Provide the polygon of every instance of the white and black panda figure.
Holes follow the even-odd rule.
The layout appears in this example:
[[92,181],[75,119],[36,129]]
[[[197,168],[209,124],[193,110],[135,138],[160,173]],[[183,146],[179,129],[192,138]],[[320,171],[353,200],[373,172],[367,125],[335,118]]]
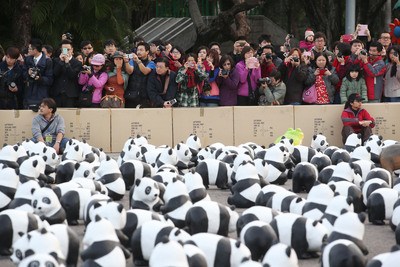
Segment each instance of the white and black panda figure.
[[361,180],[361,177],[357,174],[356,173],[354,169],[354,164],[352,163],[344,162],[340,162],[335,167],[331,177],[330,178],[328,184],[334,183],[335,182],[344,181],[353,182]]
[[296,251],[298,258],[303,259],[314,257],[319,257],[317,253],[321,250],[322,245],[326,243],[328,231],[321,223],[296,214],[288,213],[282,213],[275,217],[270,224],[274,230],[280,242],[290,246]]
[[93,218],[94,220],[94,210],[95,206],[98,207],[98,205],[106,205],[107,203],[112,201],[112,200],[108,195],[98,194],[93,194],[88,201],[87,205],[85,206],[85,210],[84,217],[85,225],[88,225]]
[[76,188],[69,191],[62,195],[60,199],[60,203],[66,213],[66,218],[69,225],[78,225],[78,220],[84,220],[85,208],[90,198],[95,192],[89,189],[83,188]]
[[310,163],[316,166],[318,171],[319,172],[320,172],[326,167],[332,165],[331,159],[325,154],[318,152],[320,153],[317,153],[311,158]]
[[380,159],[379,158],[382,151],[383,146],[384,148],[382,140],[377,140],[379,141],[373,140],[367,140],[364,146],[369,148],[370,149],[371,159],[375,164],[379,164],[380,163]]
[[83,161],[79,163],[75,163],[74,170],[73,174],[71,179],[79,178],[83,178],[91,180],[94,180],[95,178],[95,170],[96,170],[98,166],[97,167],[92,164],[94,163],[85,162],[87,161]]
[[292,189],[294,193],[299,193],[303,191],[309,192],[317,180],[318,174],[318,170],[315,165],[312,164],[308,162],[301,162],[296,165],[296,166],[293,171],[292,178]]
[[123,162],[119,169],[120,169],[124,182],[125,182],[126,190],[130,190],[133,185],[134,185],[134,181],[139,178],[147,177],[151,177],[152,175],[152,171],[150,165],[145,162],[135,159],[131,159],[133,160],[127,160]]
[[43,226],[43,222],[38,217],[31,213],[26,211],[13,209],[8,209],[0,212],[0,255],[7,256],[11,255],[11,248],[12,244],[18,240],[22,235]]
[[321,266],[328,267],[365,267],[367,260],[361,251],[359,247],[349,240],[343,239],[339,239],[330,243],[324,247],[321,256]]
[[347,181],[340,181],[334,183],[334,189],[335,193],[338,193],[343,196],[347,197],[351,197],[354,207],[354,212],[359,213],[363,211],[365,211],[366,207],[363,201],[363,195],[361,190],[359,187],[352,183]]
[[357,146],[361,146],[362,144],[362,137],[360,133],[353,133],[348,136],[344,145],[344,147],[348,152],[352,152]]
[[[266,178],[267,182],[274,184],[282,185],[285,184],[288,178],[287,173],[287,169],[285,163],[289,158],[289,154],[287,150],[284,146],[279,146],[275,145],[265,150],[265,153],[262,158],[269,164],[268,170],[268,174]],[[260,153],[256,153],[256,158],[260,158]]]
[[291,191],[285,189],[285,190],[277,192],[270,197],[266,205],[266,206],[275,210],[279,212],[289,212],[301,215],[302,213],[303,207],[305,203],[305,200],[296,194]]
[[371,148],[369,147],[362,146],[358,146],[351,152],[350,153],[351,159],[350,157],[350,162],[352,162],[358,160],[371,160],[371,156],[370,151],[371,153]]
[[257,261],[262,260],[265,254],[270,248],[274,244],[278,243],[278,239],[274,230],[269,223],[264,222],[260,221],[252,221],[245,225],[242,230],[240,234],[240,240],[243,244],[247,246],[251,252],[252,260]]
[[0,150],[0,163],[6,164],[8,167],[13,168],[15,169],[19,167],[19,165],[17,161],[18,159],[18,146],[16,145],[10,145],[4,144],[2,148]]
[[79,255],[80,239],[77,233],[73,229],[68,226],[64,224],[54,224],[49,226],[49,231],[54,234],[59,242],[60,242],[61,250],[66,259],[66,266],[76,266],[78,263]]
[[165,204],[160,207],[160,211],[166,218],[171,220],[177,228],[182,228],[186,226],[185,218],[188,211],[193,205],[191,201],[185,185],[182,181],[173,178],[173,182],[167,184],[163,197]]
[[372,169],[376,168],[375,164],[370,160],[357,160],[352,162],[355,172],[359,174],[362,181],[365,181],[369,173]]
[[336,167],[336,165],[325,166],[319,173],[318,176],[318,181],[322,183],[327,184],[331,178],[334,171]]
[[311,189],[307,197],[307,199],[303,207],[302,214],[306,217],[310,219],[316,220],[320,220],[324,214],[328,204],[331,202],[334,197],[334,186],[329,186],[320,182],[316,181],[314,185]]
[[64,265],[60,265],[58,261],[52,256],[48,254],[44,253],[37,253],[39,254],[34,254],[30,255],[22,260],[18,265],[18,267],[29,267],[33,266],[38,267],[57,267],[62,266]]
[[379,178],[371,178],[364,183],[362,187],[363,201],[364,205],[366,206],[369,195],[376,190],[380,188],[390,188],[390,186],[383,180]]
[[202,147],[200,138],[196,135],[194,134],[190,134],[188,138],[187,138],[185,143],[186,143],[191,151],[193,156],[196,156],[198,152]]
[[35,156],[30,157],[23,162],[22,163],[19,168],[19,174],[20,182],[23,183],[30,180],[36,180],[46,182],[44,183],[51,182],[45,174],[46,163],[45,162],[42,157],[38,155],[33,155]]
[[38,182],[34,180],[31,180],[19,185],[13,198],[8,207],[10,209],[16,209],[23,210],[28,212],[33,213],[32,200],[33,193],[36,189],[40,188],[40,186]]
[[175,149],[177,155],[178,161],[176,165],[180,171],[182,173],[186,173],[188,169],[189,169],[195,166],[195,164],[192,160],[193,156],[191,151],[189,147],[184,143],[179,143],[174,147],[174,151]]
[[351,241],[358,246],[364,255],[367,255],[369,252],[363,241],[365,231],[365,227],[364,222],[366,218],[366,214],[362,212],[358,214],[350,211],[343,210],[342,213],[336,220],[333,227],[333,231],[331,233],[328,238],[328,243],[341,239],[345,239]]
[[88,224],[82,241],[83,246],[83,250],[80,255],[83,262],[84,266],[126,266],[126,261],[130,256],[129,251],[122,246],[119,241],[111,222],[96,215],[95,219]]
[[335,193],[335,195],[333,199],[329,202],[322,218],[322,223],[327,229],[330,235],[333,229],[333,226],[336,220],[341,214],[343,210],[354,212],[354,208],[353,201],[352,197],[348,197],[340,195],[338,194],[340,193]]
[[42,220],[46,220],[50,224],[65,223],[66,219],[66,213],[54,191],[49,187],[44,187],[37,189],[33,192],[32,201],[32,206],[34,210],[34,213],[38,215]]
[[367,264],[366,267],[382,267],[386,266],[393,267],[398,265],[400,254],[400,245],[397,244],[392,247],[391,252],[382,253],[377,255],[370,260]]
[[248,208],[255,205],[256,198],[261,191],[260,179],[258,175],[258,172],[253,162],[243,162],[238,168],[236,172],[235,178],[237,182],[231,187],[232,196],[228,197],[227,201],[229,205],[233,205],[239,208]]
[[297,255],[295,251],[292,247],[282,243],[277,243],[270,248],[265,255],[262,261],[263,266],[270,267],[283,267],[281,266],[290,267],[299,267],[298,263],[298,259]]
[[324,151],[323,153],[329,157],[330,158],[332,158],[333,153],[340,148],[336,146],[328,146]]
[[260,184],[263,185],[263,186],[268,184],[269,183],[267,179],[268,175],[269,165],[266,160],[265,160],[258,158],[253,161],[256,168],[259,176],[260,178]]
[[167,222],[163,222],[155,220],[151,220],[143,223],[143,225],[136,229],[133,234],[131,240],[131,246],[134,266],[140,266],[147,265],[151,254],[155,246],[163,240],[163,238],[167,237],[171,240],[185,242],[191,239],[191,236],[185,231],[173,226]]
[[323,152],[329,147],[329,144],[327,140],[326,136],[325,136],[321,133],[317,134],[314,134],[312,138],[310,147],[318,151]]
[[273,184],[267,184],[267,185],[262,187],[261,190],[256,199],[256,205],[265,206],[266,206],[270,198],[277,192],[283,191],[287,191],[284,187]]
[[191,241],[203,251],[206,256],[207,264],[208,267],[215,266],[213,267],[222,266],[239,266],[241,262],[245,259],[251,258],[251,253],[249,249],[242,243],[234,239],[221,236],[215,234],[207,233],[199,233],[191,236]]
[[72,178],[74,174],[75,170],[75,164],[78,163],[74,160],[63,160],[65,161],[61,161],[57,168],[56,172],[55,179],[56,184],[59,184],[70,181]]
[[81,178],[74,178],[69,182],[67,183],[74,183],[78,185],[79,187],[84,188],[103,194],[108,195],[108,189],[100,182],[93,180],[85,178],[79,177]]
[[141,147],[133,144],[131,145],[129,145],[121,151],[119,156],[117,160],[118,166],[120,166],[125,162],[129,160],[137,160],[141,161],[143,157],[141,150]]
[[0,169],[0,211],[7,209],[9,205],[13,199],[17,190],[17,188],[19,184],[19,178],[18,171],[19,170],[8,167]]
[[165,148],[163,147],[155,147],[149,149],[145,152],[143,154],[143,161],[151,165],[156,166],[156,161],[159,156],[161,153]]
[[192,267],[207,267],[206,255],[205,255],[203,251],[192,242],[189,240],[190,241],[186,241],[183,245],[184,251],[188,260],[189,266]]
[[192,157],[192,161],[197,165],[199,161],[201,161],[205,159],[215,159],[215,153],[216,149],[208,146],[209,147],[201,148],[195,157]]
[[368,198],[367,203],[368,217],[370,222],[376,225],[381,225],[385,224],[384,220],[387,220],[391,218],[393,212],[393,208],[395,203],[399,198],[399,193],[397,190],[389,188],[379,188],[371,193]]
[[163,149],[159,155],[156,160],[156,167],[158,168],[165,164],[177,165],[178,161],[178,158],[177,153],[174,149],[170,148],[166,148],[168,149]]
[[70,139],[65,148],[63,154],[61,158],[62,161],[67,160],[72,160],[78,162],[84,161],[85,160],[84,149],[82,144],[78,140],[76,144],[72,143],[75,142],[71,139]]
[[173,166],[169,164],[166,164],[162,166],[163,168],[158,170],[156,174],[150,177],[154,180],[158,182],[163,185],[167,185],[168,183],[172,182],[173,179],[177,179],[183,181],[183,176],[180,175],[178,170]]
[[197,233],[204,232],[212,233],[224,236],[228,236],[229,233],[236,231],[236,226],[239,215],[237,212],[230,207],[225,206],[217,202],[211,201],[201,201],[196,203],[188,210],[185,218],[185,222],[188,229],[188,233],[192,235]]
[[183,178],[184,178],[184,182],[187,188],[189,194],[190,200],[191,198],[192,203],[195,203],[202,200],[211,200],[210,196],[209,196],[205,187],[203,183],[202,177],[193,169],[192,170],[185,174]]
[[301,162],[310,162],[311,158],[317,153],[317,150],[313,148],[301,145],[298,145],[294,147],[294,150],[292,154],[294,164],[296,165]]
[[153,220],[170,223],[170,227],[175,225],[169,220],[167,221],[161,214],[147,210],[141,209],[130,209],[126,211],[126,223],[122,231],[128,238],[130,243],[130,240],[134,231],[144,224],[145,222]]
[[365,179],[365,181],[367,181],[374,178],[378,178],[381,179],[387,183],[389,187],[393,187],[393,180],[390,172],[383,168],[377,167],[370,170]]
[[134,187],[131,188],[129,195],[130,207],[134,209],[141,209],[159,212],[160,208],[163,203],[160,197],[160,190],[159,183],[148,177],[141,178],[137,178],[135,182]]
[[166,236],[162,241],[155,246],[151,254],[149,261],[149,266],[166,267],[172,266],[179,267],[189,267],[188,259],[187,258],[182,244],[176,241],[169,240]]
[[111,159],[108,155],[106,160],[101,161],[99,168],[95,171],[95,180],[99,181],[106,186],[108,190],[108,194],[112,199],[116,201],[121,200],[124,196],[126,188],[125,183],[123,179],[117,163],[114,159]]
[[232,174],[232,167],[229,165],[216,159],[206,159],[200,162],[199,162],[195,169],[196,172],[199,173],[203,180],[203,183],[207,190],[209,187],[209,185],[215,185],[221,189],[228,189],[228,182]]
[[[400,199],[398,199],[395,203],[393,207],[393,212],[391,217],[389,223],[390,226],[393,231],[396,231],[396,229],[400,224]],[[395,233],[397,234],[397,232]],[[396,236],[397,239],[397,235]]]
[[347,150],[343,149],[338,149],[334,151],[331,157],[332,164],[335,165],[336,165],[341,162],[349,162],[351,157],[349,152]]
[[261,206],[254,206],[245,210],[244,210],[237,220],[236,226],[237,236],[240,237],[241,230],[242,230],[244,226],[250,222],[255,221],[259,221],[267,223],[271,222],[275,216],[279,214],[280,213],[270,208]]

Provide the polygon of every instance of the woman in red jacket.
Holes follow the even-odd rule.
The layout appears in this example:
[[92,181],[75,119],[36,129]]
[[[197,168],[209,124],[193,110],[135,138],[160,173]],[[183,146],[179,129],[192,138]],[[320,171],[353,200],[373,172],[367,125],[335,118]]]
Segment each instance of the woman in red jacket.
[[362,108],[362,102],[363,98],[357,93],[354,93],[349,96],[341,116],[342,122],[343,122],[342,137],[343,144],[345,144],[347,137],[352,133],[361,133],[363,142],[365,142],[372,134],[372,129],[375,125],[374,119],[366,110]]

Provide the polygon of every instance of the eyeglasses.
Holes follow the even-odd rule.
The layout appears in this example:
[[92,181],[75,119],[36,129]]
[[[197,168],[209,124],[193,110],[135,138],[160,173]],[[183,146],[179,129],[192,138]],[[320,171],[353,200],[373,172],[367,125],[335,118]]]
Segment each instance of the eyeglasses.
[[178,51],[172,51],[173,54],[182,54]]
[[228,62],[229,63],[224,63],[223,66],[230,66],[232,64]]
[[81,49],[85,50],[89,50],[94,48],[92,47],[84,47]]

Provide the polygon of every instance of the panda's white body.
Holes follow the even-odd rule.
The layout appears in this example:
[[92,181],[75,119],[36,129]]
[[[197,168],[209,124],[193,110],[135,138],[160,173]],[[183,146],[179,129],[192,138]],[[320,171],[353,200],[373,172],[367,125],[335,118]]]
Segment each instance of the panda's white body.
[[165,164],[177,165],[178,161],[178,158],[177,153],[174,149],[170,148],[168,148],[163,150],[162,150],[158,157],[157,158],[156,163],[156,167],[158,167],[158,168]]
[[99,181],[107,187],[108,191],[108,195],[114,200],[118,200],[122,199],[125,193],[126,187],[117,163],[114,159],[113,160],[109,157],[105,160],[101,161],[99,168],[95,171],[95,180]]
[[200,138],[196,135],[192,134],[190,134],[188,138],[186,140],[186,145],[188,145],[194,157],[195,156],[196,156],[198,152],[201,148],[202,147]]
[[365,206],[367,205],[367,201],[370,194],[374,191],[380,188],[390,188],[390,186],[383,180],[379,178],[371,178],[364,183],[362,187],[363,202]]
[[399,199],[395,202],[392,215],[389,222],[390,226],[393,231],[396,231],[396,229],[400,224],[400,201]]
[[101,194],[94,194],[88,199],[87,204],[85,207],[84,217],[85,225],[87,225],[90,221],[94,219],[95,217],[93,214],[94,207],[100,205],[105,205],[112,200],[109,196]]
[[17,189],[13,199],[9,204],[9,209],[16,209],[23,210],[28,212],[33,213],[33,208],[31,204],[32,201],[33,191],[39,188],[40,188],[40,186],[38,182],[34,180],[31,180],[19,185]]
[[303,209],[303,216],[304,216],[310,219],[316,220],[320,220],[324,214],[327,206],[334,197],[334,191],[328,185],[317,182],[311,189],[308,195],[305,203]]
[[109,202],[104,205],[99,205],[96,207],[94,207],[93,211],[92,216],[95,216],[92,219],[97,215],[102,218],[104,218],[111,222],[113,226],[116,230],[120,230],[124,228],[126,224],[127,220],[127,213],[125,209],[121,203],[119,203],[111,201],[112,202]]
[[321,266],[328,267],[365,267],[367,260],[358,246],[349,240],[344,239],[340,239],[332,242],[325,246],[322,253],[321,258]]
[[217,202],[211,201],[199,201],[194,204],[188,211],[185,218],[185,223],[189,230],[187,231],[192,235],[201,232],[205,232],[217,234],[224,236],[228,236],[229,233],[236,231],[236,224],[239,217],[238,213],[230,208],[221,204]]
[[118,167],[119,166],[120,166],[125,162],[129,160],[142,160],[143,155],[142,155],[140,146],[132,144],[133,145],[129,145],[122,150],[117,160]]
[[310,163],[316,166],[319,173],[323,168],[324,168],[331,165],[332,163],[331,159],[325,154],[318,152],[320,153],[317,153],[311,158]]
[[19,167],[19,164],[17,163],[18,157],[18,146],[16,145],[4,145],[0,150],[0,163],[7,164],[7,166],[14,169]]
[[330,184],[333,182],[344,181],[353,182],[359,179],[355,177],[357,176],[350,164],[346,162],[340,162],[335,167],[331,177],[329,180],[328,184]]
[[157,182],[152,179],[147,177],[145,177],[136,179],[134,187],[131,188],[130,193],[130,207],[135,209],[136,208],[149,210],[158,212],[163,202],[160,198],[160,190],[158,182]]
[[195,203],[202,200],[211,200],[210,196],[209,196],[205,187],[203,183],[202,177],[196,172],[193,170],[185,174],[183,178],[184,178],[184,182],[189,194],[192,203]]
[[108,195],[108,190],[101,182],[81,177],[82,178],[74,178],[68,183],[74,183],[78,185],[83,188],[89,189],[89,190],[97,192],[103,194]]
[[295,251],[292,247],[282,243],[277,243],[270,248],[265,255],[262,261],[262,264],[267,264],[267,266],[272,267],[299,267],[298,263],[298,259],[297,255]]
[[359,160],[371,160],[370,148],[365,146],[358,146],[351,152],[350,153],[351,159],[352,161]]
[[274,230],[269,223],[264,222],[260,221],[252,221],[245,225],[242,230],[240,234],[240,240],[243,244],[247,246],[251,252],[252,256],[252,260],[258,261],[264,257],[265,253],[269,250],[271,246],[278,242],[278,238]]
[[265,150],[265,154],[262,158],[268,163],[268,174],[266,178],[266,182],[270,183],[282,185],[286,183],[287,179],[287,175],[286,173],[287,169],[284,163],[289,159],[289,154],[286,147],[275,145]]
[[327,237],[328,231],[321,223],[296,214],[287,213],[283,213],[276,216],[270,224],[277,235],[280,242],[290,246],[295,250],[299,258],[305,258],[311,256],[316,257],[315,252],[319,252]]
[[349,211],[354,212],[353,198],[340,195],[335,193],[334,197],[328,204],[324,214],[322,218],[322,223],[327,229],[330,235],[331,231],[332,233],[334,223],[339,216],[340,216],[342,211],[345,210]]
[[[366,160],[360,159],[362,160],[357,160],[353,162],[354,169],[358,169],[359,170],[362,181],[366,181],[366,179],[370,171],[376,167],[374,163],[370,160]],[[358,186],[360,186],[359,183]]]
[[357,146],[361,146],[362,145],[362,141],[361,137],[362,137],[360,133],[352,133],[347,137],[346,141],[344,145],[345,149],[349,152],[352,152]]
[[172,182],[167,185],[164,193],[163,198],[165,203],[160,209],[162,214],[164,214],[167,218],[172,220],[177,227],[182,228],[185,226],[185,221],[186,215],[188,211],[193,205],[191,201],[185,185],[182,181],[174,179]]
[[34,209],[34,213],[41,217],[42,219],[47,221],[50,224],[65,223],[66,217],[66,213],[61,204],[57,196],[54,191],[50,188],[46,187],[41,187],[43,188],[36,189],[33,194],[32,199],[32,205]]
[[317,153],[316,149],[309,147],[301,145],[298,145],[294,147],[294,150],[292,154],[294,163],[297,164],[301,162],[310,162],[311,158]]
[[0,211],[4,209],[6,209],[13,199],[16,193],[19,182],[19,177],[15,169],[8,167],[0,169]]
[[273,184],[268,184],[262,187],[260,192],[256,199],[256,205],[265,206],[266,206],[269,200],[275,193],[283,191],[288,191],[283,187]]
[[206,256],[204,252],[199,248],[195,245],[189,241],[183,244],[184,251],[188,260],[189,266],[191,266],[206,267],[207,265]]
[[93,163],[85,162],[87,161],[83,161],[79,163],[77,163],[75,164],[74,173],[73,171],[72,179],[77,178],[84,178],[92,180],[96,179],[95,178],[95,171],[96,167],[93,166]]
[[77,233],[73,229],[68,226],[64,224],[54,224],[49,226],[49,231],[55,235],[57,239],[60,243],[62,253],[66,258],[66,262],[67,266],[77,265],[79,256],[80,239]]
[[203,180],[204,186],[208,189],[209,185],[215,185],[219,188],[224,189],[228,188],[228,182],[232,174],[232,168],[227,164],[216,159],[206,159],[198,163],[196,167],[196,172],[200,174]]
[[257,170],[258,174],[260,178],[261,183],[266,184],[268,184],[267,177],[268,177],[269,165],[266,160],[260,159],[261,158],[257,158],[255,159],[254,160],[254,164]]
[[374,224],[384,224],[383,220],[387,220],[390,219],[393,213],[393,208],[395,203],[399,197],[399,193],[397,190],[389,188],[379,188],[371,193],[368,198],[367,202],[367,206],[369,221]]
[[37,155],[33,155],[35,156],[30,157],[23,162],[22,163],[19,168],[19,172],[20,182],[23,183],[29,180],[41,180],[47,183],[48,179],[45,175],[46,164],[42,157]]
[[395,245],[394,247],[393,245],[391,252],[383,253],[378,255],[374,257],[368,262],[367,267],[379,267],[377,266],[386,267],[391,267],[398,266],[400,255],[400,249],[399,245]]
[[61,159],[63,160],[61,161],[68,160],[72,160],[77,162],[81,162],[85,160],[84,150],[83,146],[81,142],[76,140],[77,143],[73,143],[75,142],[71,139],[70,139],[65,148]]
[[365,211],[365,206],[363,200],[363,195],[361,190],[359,187],[352,183],[347,181],[341,181],[333,183],[334,187],[334,192],[346,197],[350,197],[353,199],[354,211],[354,212],[358,213],[364,211]]
[[279,212],[290,212],[292,213],[301,215],[305,202],[305,200],[300,197],[296,194],[292,192],[285,189],[283,191],[279,191],[272,195],[269,199],[266,205],[268,207]]
[[238,267],[243,260],[243,259],[251,257],[251,253],[249,249],[242,243],[230,238],[224,237],[218,235],[207,233],[199,233],[192,236],[191,239],[204,253],[206,256],[207,266],[211,267],[226,266]]
[[328,141],[327,140],[326,136],[322,135],[324,134],[318,133],[320,134],[313,135],[313,137],[311,141],[310,147],[321,152],[324,152],[329,145]]

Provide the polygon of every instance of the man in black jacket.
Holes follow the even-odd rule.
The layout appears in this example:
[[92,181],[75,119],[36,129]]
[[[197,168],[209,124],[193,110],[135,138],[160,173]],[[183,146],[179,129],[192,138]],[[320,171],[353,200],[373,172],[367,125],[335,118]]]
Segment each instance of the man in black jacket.
[[159,58],[156,62],[156,70],[151,72],[148,80],[147,87],[147,92],[153,107],[163,107],[168,108],[173,106],[176,101],[175,98],[177,90],[176,73],[170,70],[169,69],[169,63],[168,59],[164,58]]
[[58,57],[53,59],[53,66],[54,80],[52,88],[50,94],[56,102],[58,107],[76,107],[76,102],[79,96],[78,75],[82,67],[82,63],[73,57],[73,51],[72,42],[67,39],[63,39],[61,45],[61,53]]

